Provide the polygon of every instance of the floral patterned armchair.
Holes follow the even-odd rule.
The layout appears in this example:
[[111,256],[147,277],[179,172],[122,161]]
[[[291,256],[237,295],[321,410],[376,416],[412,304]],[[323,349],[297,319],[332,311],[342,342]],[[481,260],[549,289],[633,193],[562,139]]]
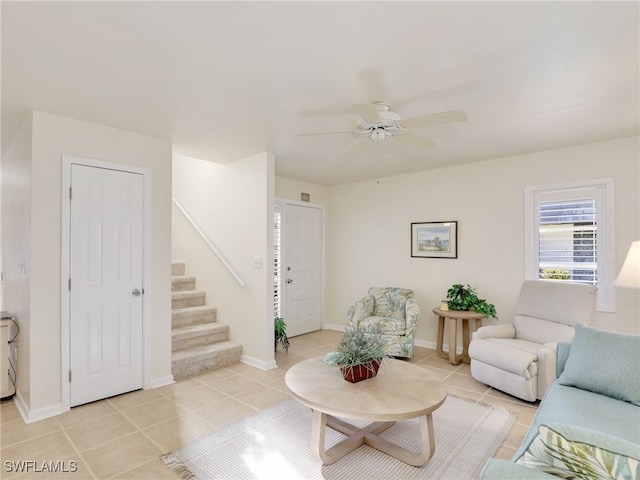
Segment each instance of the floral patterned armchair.
[[373,287],[368,290],[368,295],[362,298],[348,308],[347,313],[348,320],[345,328],[350,329],[356,328],[363,330],[371,335],[381,336],[387,343],[387,352],[390,356],[412,358],[416,326],[421,313],[419,305],[413,297],[413,291],[409,289],[389,287],[383,288]]

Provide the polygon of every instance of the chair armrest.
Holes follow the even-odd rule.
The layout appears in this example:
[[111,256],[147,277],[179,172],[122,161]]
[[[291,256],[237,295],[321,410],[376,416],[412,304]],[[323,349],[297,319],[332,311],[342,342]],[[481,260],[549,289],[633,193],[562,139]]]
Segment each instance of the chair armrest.
[[549,342],[541,346],[537,352],[538,360],[538,374],[537,397],[541,399],[556,378],[556,374],[557,342]]
[[492,325],[481,327],[473,333],[473,339],[496,338],[506,338],[510,339],[515,338],[515,327],[511,324],[506,325]]
[[421,315],[421,311],[420,307],[418,303],[415,299],[411,298],[407,300],[405,308],[406,332],[407,336],[413,335],[417,325],[417,323]]
[[538,351],[538,357],[551,355],[554,359],[554,369],[555,367],[555,358],[557,350],[557,346],[558,342],[550,342],[542,345]]
[[505,371],[513,373],[528,380],[531,376],[529,369],[530,365],[537,360],[537,356],[533,353],[513,347],[506,343],[494,341],[490,339],[473,339],[469,345],[469,355],[472,360],[472,364],[476,360],[495,367]]
[[564,370],[565,365],[568,358],[571,344],[571,342],[567,341],[558,341],[557,344],[556,367],[556,377],[559,377]]
[[360,321],[364,320],[367,317],[372,315],[374,307],[374,300],[372,296],[364,297],[357,301],[347,309],[347,326],[357,327]]

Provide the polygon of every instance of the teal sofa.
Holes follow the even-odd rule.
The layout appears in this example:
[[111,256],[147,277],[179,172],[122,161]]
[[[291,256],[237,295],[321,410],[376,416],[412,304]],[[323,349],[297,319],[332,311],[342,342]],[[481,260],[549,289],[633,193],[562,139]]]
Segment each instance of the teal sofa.
[[577,325],[573,342],[558,342],[556,364],[557,378],[549,388],[519,449],[510,461],[489,459],[481,472],[481,478],[487,480],[527,480],[569,478],[596,480],[601,478],[629,480],[640,479],[640,336],[623,334]]

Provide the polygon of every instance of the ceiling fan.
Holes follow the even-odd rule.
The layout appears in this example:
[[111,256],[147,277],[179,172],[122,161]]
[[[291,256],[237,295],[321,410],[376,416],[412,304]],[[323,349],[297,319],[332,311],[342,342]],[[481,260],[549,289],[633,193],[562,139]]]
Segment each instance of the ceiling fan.
[[343,157],[349,157],[357,155],[366,145],[371,140],[375,140],[377,145],[380,140],[388,139],[423,150],[431,148],[436,144],[431,140],[407,132],[411,129],[466,121],[468,117],[464,110],[455,110],[426,115],[403,120],[398,114],[392,111],[389,103],[379,102],[372,103],[353,103],[353,109],[361,119],[354,130],[302,133],[297,136],[308,136],[342,134],[357,134],[364,137],[353,145],[343,153]]

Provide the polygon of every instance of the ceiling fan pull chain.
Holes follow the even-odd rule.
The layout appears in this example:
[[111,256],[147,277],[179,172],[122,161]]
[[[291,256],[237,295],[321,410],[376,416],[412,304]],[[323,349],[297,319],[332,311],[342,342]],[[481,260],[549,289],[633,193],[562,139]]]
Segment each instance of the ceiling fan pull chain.
[[379,132],[376,132],[376,148],[377,166],[376,179],[376,183],[378,184],[380,183],[379,179],[380,169],[379,150]]

